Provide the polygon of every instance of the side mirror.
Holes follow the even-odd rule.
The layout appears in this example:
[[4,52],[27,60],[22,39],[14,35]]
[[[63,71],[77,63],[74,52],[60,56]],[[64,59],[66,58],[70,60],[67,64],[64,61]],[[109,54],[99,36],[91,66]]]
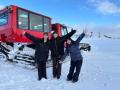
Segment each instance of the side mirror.
[[8,13],[13,13],[13,12],[12,8],[8,8]]
[[7,6],[6,9],[8,9],[8,13],[13,13],[13,12],[12,8]]
[[13,13],[13,10],[8,10],[8,13]]

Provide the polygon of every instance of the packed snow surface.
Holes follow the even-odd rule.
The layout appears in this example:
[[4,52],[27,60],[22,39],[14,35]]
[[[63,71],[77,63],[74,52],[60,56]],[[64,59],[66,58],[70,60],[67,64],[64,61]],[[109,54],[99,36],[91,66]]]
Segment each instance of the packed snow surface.
[[69,71],[70,63],[70,59],[68,56],[68,62],[64,63],[62,69],[62,73],[61,78],[60,80],[54,79],[53,80],[52,73],[52,67],[48,68],[47,69],[47,73],[48,79],[43,79],[40,81],[37,80],[37,69],[32,69],[32,70],[28,68],[24,68],[13,63],[8,62],[0,61],[0,90],[119,90],[120,78],[120,40],[112,39],[104,39],[106,38],[98,39],[94,39],[90,38],[92,39],[84,39],[83,42],[88,43],[91,45],[92,49],[90,52],[82,52],[84,59],[84,60],[80,76],[79,77],[79,81],[76,83],[74,83],[66,81],[66,77]]

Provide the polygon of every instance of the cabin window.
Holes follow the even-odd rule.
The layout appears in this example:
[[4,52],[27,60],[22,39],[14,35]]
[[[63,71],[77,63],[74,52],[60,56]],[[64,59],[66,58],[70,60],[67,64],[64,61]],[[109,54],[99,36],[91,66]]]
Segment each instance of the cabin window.
[[7,24],[8,22],[8,12],[6,12],[1,14],[0,15],[0,26],[3,25]]
[[43,31],[43,17],[38,15],[32,14],[30,14],[30,30],[35,30],[44,32]]
[[24,11],[19,9],[18,12],[18,28],[23,29],[28,29],[28,12]]
[[46,18],[44,18],[44,32],[49,32],[50,30],[50,19]]

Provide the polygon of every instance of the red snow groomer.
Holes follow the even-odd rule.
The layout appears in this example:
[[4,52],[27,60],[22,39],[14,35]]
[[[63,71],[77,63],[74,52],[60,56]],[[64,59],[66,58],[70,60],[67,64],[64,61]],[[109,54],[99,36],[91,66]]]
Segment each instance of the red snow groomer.
[[51,18],[47,16],[30,11],[19,7],[17,6],[11,5],[1,10],[0,11],[0,42],[1,40],[0,47],[0,59],[3,60],[9,60],[29,64],[34,64],[34,53],[35,45],[32,44],[31,41],[21,34],[25,31],[31,34],[36,37],[41,38],[43,37],[43,33],[46,32],[50,33],[49,34],[49,38],[51,37],[51,33],[52,31],[56,31],[57,32],[59,36],[66,35],[67,33],[67,27],[63,25],[58,23],[54,24],[51,23]]

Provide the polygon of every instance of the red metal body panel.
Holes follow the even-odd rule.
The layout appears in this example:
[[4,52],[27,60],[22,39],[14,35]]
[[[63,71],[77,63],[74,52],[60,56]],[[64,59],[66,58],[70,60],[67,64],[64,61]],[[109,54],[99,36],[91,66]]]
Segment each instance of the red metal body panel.
[[[6,41],[6,38],[12,35],[11,24],[12,20],[11,16],[13,15],[9,14],[8,13],[8,17],[11,17],[8,19],[8,23],[6,25],[0,26],[0,40],[2,41]],[[5,9],[3,10],[1,10],[0,13],[6,12],[8,10]]]

